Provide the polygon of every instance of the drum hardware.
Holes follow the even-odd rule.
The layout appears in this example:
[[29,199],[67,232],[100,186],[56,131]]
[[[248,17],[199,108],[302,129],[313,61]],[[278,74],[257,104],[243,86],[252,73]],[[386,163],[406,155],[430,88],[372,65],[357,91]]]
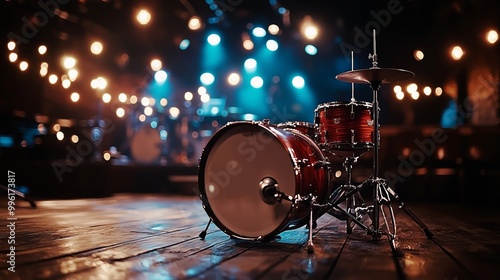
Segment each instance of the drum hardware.
[[[398,196],[394,190],[392,190],[385,179],[379,177],[379,156],[380,134],[379,115],[378,94],[381,84],[404,80],[411,78],[414,74],[406,70],[389,68],[385,69],[379,68],[377,60],[375,34],[375,30],[373,30],[373,35],[374,53],[369,55],[369,59],[372,59],[372,67],[367,69],[353,70],[339,74],[335,77],[341,81],[355,83],[365,83],[369,84],[373,92],[372,112],[374,128],[373,139],[373,148],[374,152],[373,163],[373,175],[359,186],[345,190],[340,194],[330,203],[335,210],[342,212],[363,228],[372,236],[373,240],[380,240],[383,233],[387,234],[392,248],[396,250],[396,222],[391,204],[391,198],[399,203],[399,207],[405,211],[418,225],[422,227],[426,236],[431,239],[434,234],[428,228],[411,210],[407,209],[404,203],[400,201]],[[372,187],[373,191],[373,203],[366,213],[372,221],[371,227],[362,226],[359,218],[337,206],[339,203],[353,196],[366,186]],[[380,214],[386,226],[386,233],[380,229]],[[388,213],[384,210],[387,206]]]

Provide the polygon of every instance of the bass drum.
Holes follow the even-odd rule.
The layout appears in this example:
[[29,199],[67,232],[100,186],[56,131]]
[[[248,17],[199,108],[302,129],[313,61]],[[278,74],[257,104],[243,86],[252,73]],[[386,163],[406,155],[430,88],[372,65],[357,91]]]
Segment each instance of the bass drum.
[[154,163],[160,159],[161,153],[162,142],[159,131],[147,126],[140,129],[132,138],[130,147],[133,158],[137,163],[144,164]]
[[[308,224],[310,211],[308,201],[276,199],[273,194],[277,192],[267,187],[277,185],[277,191],[293,197],[312,195],[317,196],[316,201],[320,205],[326,201],[331,191],[330,168],[328,161],[314,141],[302,133],[292,130],[285,130],[264,122],[252,122],[242,121],[228,123],[216,132],[209,141],[201,156],[198,173],[200,196],[204,208],[211,219],[219,228],[232,237],[251,240],[265,240],[273,237],[283,231],[297,228]],[[327,212],[318,205],[312,213],[315,219]]]

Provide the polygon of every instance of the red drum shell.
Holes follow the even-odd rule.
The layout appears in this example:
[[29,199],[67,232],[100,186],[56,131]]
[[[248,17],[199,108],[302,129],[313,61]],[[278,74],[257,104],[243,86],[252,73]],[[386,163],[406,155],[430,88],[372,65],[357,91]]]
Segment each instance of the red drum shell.
[[315,111],[315,126],[316,124],[315,138],[316,142],[320,144],[329,146],[331,150],[371,149],[373,146],[373,135],[372,104],[367,102],[355,101],[350,103],[336,102],[331,102],[318,105]]

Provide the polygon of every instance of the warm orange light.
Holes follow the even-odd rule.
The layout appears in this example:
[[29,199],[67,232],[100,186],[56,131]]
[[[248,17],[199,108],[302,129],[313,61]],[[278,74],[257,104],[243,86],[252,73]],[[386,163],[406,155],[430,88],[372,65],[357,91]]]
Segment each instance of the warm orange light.
[[202,24],[201,19],[197,16],[192,16],[189,21],[188,24],[189,29],[194,30],[199,30],[201,28]]
[[147,25],[150,21],[152,17],[150,13],[147,10],[143,9],[137,13],[136,18],[139,23],[139,24],[143,25]]
[[497,31],[495,30],[491,30],[487,33],[486,38],[487,42],[491,44],[495,44],[498,40],[499,36]]
[[459,46],[456,46],[452,48],[451,53],[451,57],[455,60],[459,60],[463,57],[464,53],[463,49]]

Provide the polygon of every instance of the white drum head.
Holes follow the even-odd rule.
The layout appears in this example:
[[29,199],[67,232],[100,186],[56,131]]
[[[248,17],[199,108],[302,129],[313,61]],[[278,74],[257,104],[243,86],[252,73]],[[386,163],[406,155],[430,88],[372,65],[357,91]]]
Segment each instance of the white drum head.
[[294,162],[288,150],[276,135],[272,134],[269,129],[255,124],[235,125],[232,129],[225,130],[208,152],[204,172],[204,185],[207,202],[214,216],[225,228],[239,237],[248,238],[254,238],[263,237],[280,228],[286,220],[290,213],[292,203],[288,201],[272,204],[265,203],[261,195],[261,188],[259,184],[262,179],[268,177],[275,179],[278,183],[279,190],[289,195],[295,195],[296,189]]

